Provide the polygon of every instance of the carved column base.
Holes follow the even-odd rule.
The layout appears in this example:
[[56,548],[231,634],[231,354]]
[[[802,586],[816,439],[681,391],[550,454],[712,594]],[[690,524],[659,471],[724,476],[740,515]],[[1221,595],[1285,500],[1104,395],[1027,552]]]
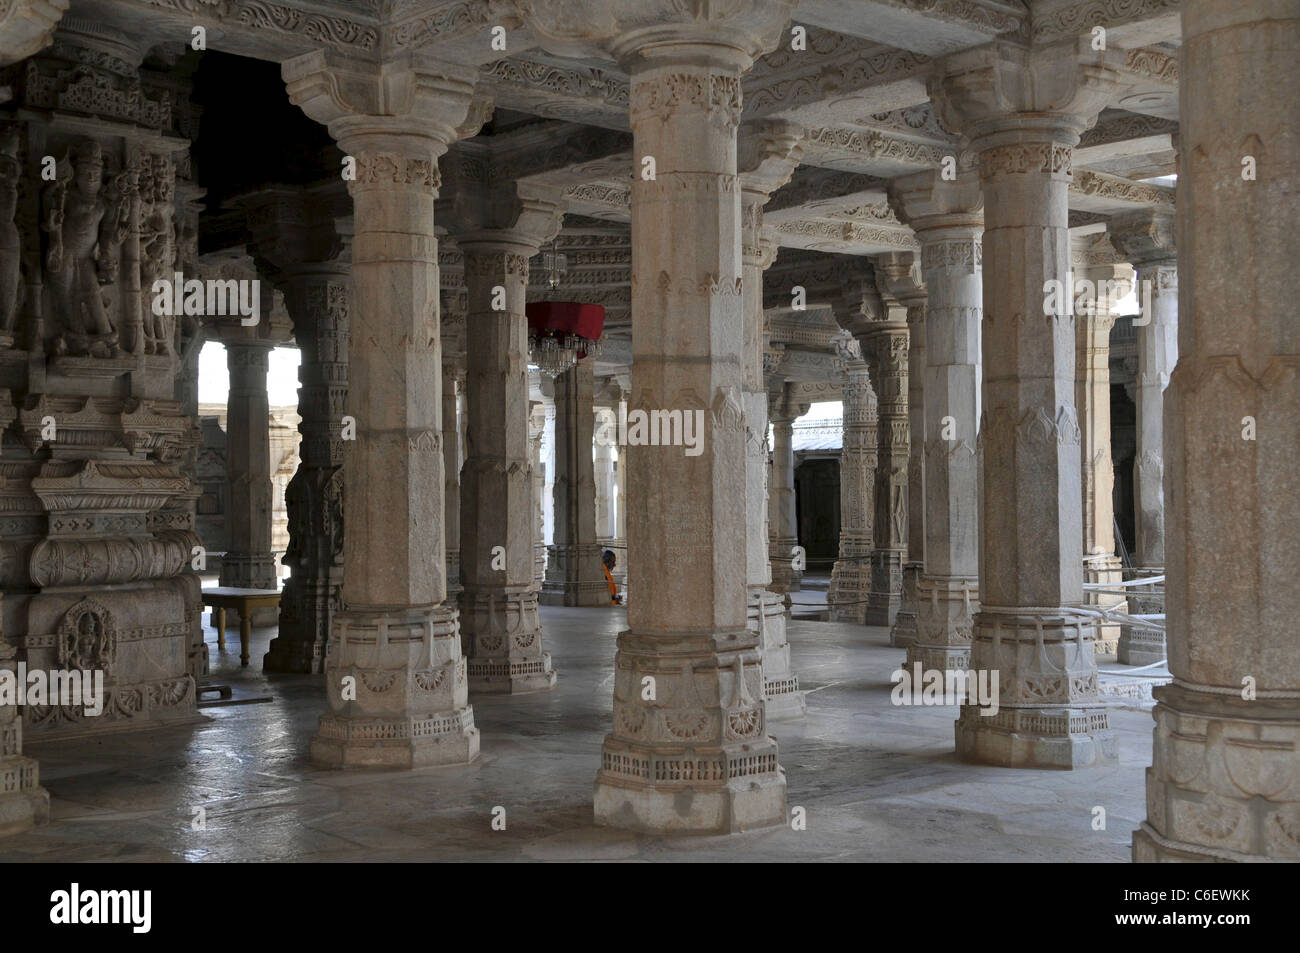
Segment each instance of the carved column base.
[[902,604],[890,633],[890,644],[896,647],[908,647],[917,640],[917,581],[923,568],[921,563],[910,562],[903,565],[903,583]]
[[791,669],[790,648],[786,634],[786,613],[782,597],[761,587],[751,587],[747,604],[748,630],[758,635],[762,652],[763,682],[766,716],[769,721],[802,716],[807,712],[805,693],[799,690],[798,676]]
[[1133,836],[1133,860],[1139,862],[1300,861],[1300,773],[1296,767],[1300,748],[1300,697],[1243,699],[1238,695],[1203,692],[1177,682],[1153,690],[1156,697],[1153,763],[1147,770],[1147,818]]
[[443,605],[459,610],[460,597],[464,589],[460,576],[460,557],[459,550],[448,550],[446,554],[446,586],[447,594]]
[[[1116,659],[1122,664],[1139,666],[1156,664],[1167,659],[1167,646],[1164,632],[1138,629],[1126,624],[1121,626]],[[1165,604],[1163,597],[1142,596],[1148,587],[1133,587],[1128,590],[1130,594],[1127,599],[1129,613],[1134,615],[1163,613]],[[1146,567],[1133,570],[1133,579],[1164,575],[1164,567]]]
[[602,546],[592,545],[549,546],[548,568],[539,601],[545,605],[580,607],[608,607],[610,603],[608,587],[601,570]]
[[894,550],[876,550],[871,557],[872,575],[871,590],[868,597],[865,624],[877,626],[893,626],[902,605],[902,553]]
[[[771,591],[784,596],[791,592],[800,591],[803,571],[792,569],[792,551],[798,544],[797,537],[777,538],[769,547],[772,581],[767,588]],[[784,601],[787,608],[793,603],[787,596]]]
[[282,592],[278,633],[271,641],[263,660],[263,670],[267,672],[304,674],[319,674],[325,670],[326,656],[333,613],[333,604],[341,589],[341,578],[334,581],[327,579],[300,580],[291,576]]
[[[194,668],[201,660],[195,655],[195,627],[199,620],[193,601],[194,576],[185,573],[176,577],[76,592],[59,586],[32,596],[24,608],[21,597],[7,596],[5,603],[22,615],[26,634],[16,638],[28,670],[54,671],[79,670],[89,676],[103,672],[103,706],[99,715],[87,714],[83,706],[27,704],[22,710],[25,737],[43,740],[198,722]],[[60,656],[77,642],[76,661]],[[78,638],[78,633],[95,633],[99,638]]]
[[[1084,562],[1084,582],[1090,584],[1101,584],[1111,588],[1117,588],[1123,577],[1122,563],[1118,556],[1088,557]],[[1098,655],[1115,655],[1121,633],[1121,624],[1116,623],[1102,625],[1094,647]],[[1109,593],[1085,592],[1085,605],[1103,608],[1112,608],[1118,606],[1124,611],[1126,602],[1125,597]]]
[[998,670],[998,709],[994,715],[974,705],[964,705],[955,726],[957,754],[964,760],[1003,766],[1077,768],[1116,761],[1116,742],[1105,706],[1099,700],[1093,626],[1076,617],[1004,610],[991,613],[986,606],[976,615],[970,667],[974,672]]
[[513,591],[496,588],[480,590],[467,586],[462,595],[462,640],[467,658],[470,688],[476,692],[514,694],[551,690],[557,682],[550,655],[542,651],[542,631],[539,620],[537,594],[531,591]]
[[[275,557],[269,553],[243,553],[227,552],[222,559],[219,580],[220,586],[255,589],[278,589],[278,580]],[[279,612],[275,607],[255,609],[252,615],[253,627],[273,626],[278,624]],[[240,621],[239,610],[228,610],[228,624],[237,626]]]
[[755,637],[747,631],[714,634],[644,634],[627,631],[619,634],[615,668],[613,729],[603,742],[601,767],[595,783],[595,822],[600,825],[650,833],[731,833],[786,823],[786,781],[778,762],[776,741],[766,735],[760,658]]
[[978,608],[978,578],[932,577],[923,574],[916,581],[917,638],[907,649],[906,666],[909,670],[919,662],[924,670],[959,671],[969,670],[973,629],[973,614]]
[[471,762],[479,752],[479,733],[474,724],[456,611],[437,605],[426,610],[390,613],[347,610],[337,613],[325,672],[329,712],[322,715],[310,751],[312,762],[326,767],[355,768],[391,767],[406,768]]
[[[49,821],[49,795],[39,784],[39,767],[35,760],[22,755],[22,722],[17,716],[17,708],[0,706],[0,837],[22,832]],[[16,667],[11,658],[0,662],[0,670],[14,672]]]
[[872,586],[872,574],[870,556],[842,557],[834,563],[828,594],[829,614],[830,621],[865,624],[867,608]]

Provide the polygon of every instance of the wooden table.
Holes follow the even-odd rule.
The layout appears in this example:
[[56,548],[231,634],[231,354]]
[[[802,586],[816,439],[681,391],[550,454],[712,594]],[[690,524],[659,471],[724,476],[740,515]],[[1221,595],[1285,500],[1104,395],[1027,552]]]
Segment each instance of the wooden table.
[[281,590],[250,589],[231,587],[214,587],[201,590],[203,604],[215,610],[219,651],[225,652],[226,612],[229,608],[237,609],[240,614],[241,666],[248,667],[251,636],[251,614],[253,610],[265,607],[279,607]]

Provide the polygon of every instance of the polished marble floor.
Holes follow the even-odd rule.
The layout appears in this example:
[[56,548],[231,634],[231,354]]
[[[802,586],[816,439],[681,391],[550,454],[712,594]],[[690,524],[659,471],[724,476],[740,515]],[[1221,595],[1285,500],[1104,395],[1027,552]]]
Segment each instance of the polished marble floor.
[[[592,783],[609,720],[615,636],[625,622],[624,610],[543,608],[541,617],[560,680],[554,692],[530,696],[472,698],[483,753],[473,765],[404,772],[338,772],[311,767],[306,751],[325,697],[318,677],[262,675],[259,663],[274,629],[256,630],[250,670],[239,670],[237,637],[222,656],[209,629],[214,680],[232,684],[237,698],[270,701],[204,709],[196,726],[29,745],[52,801],[50,825],[0,841],[0,861],[528,861],[532,860],[707,861],[1128,861],[1130,835],[1144,815],[1143,777],[1151,752],[1152,719],[1148,711],[1114,710],[1121,764],[1075,772],[994,768],[961,764],[953,754],[954,707],[893,707],[888,676],[903,658],[882,629],[797,621],[790,626],[795,668],[809,693],[807,718],[770,724],[787,776],[789,806],[806,808],[807,830],[783,828],[726,837],[652,837],[596,828],[591,817]],[[491,829],[494,807],[506,808],[506,831]],[[1094,830],[1095,807],[1105,808],[1105,830]],[[201,807],[206,829],[192,829]]]

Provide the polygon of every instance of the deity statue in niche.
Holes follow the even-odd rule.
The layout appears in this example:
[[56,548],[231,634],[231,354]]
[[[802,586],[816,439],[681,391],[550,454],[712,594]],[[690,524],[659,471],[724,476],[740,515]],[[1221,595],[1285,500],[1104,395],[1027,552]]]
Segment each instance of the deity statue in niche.
[[21,286],[20,267],[22,246],[21,234],[15,221],[22,170],[20,155],[20,131],[17,125],[9,125],[0,130],[0,331],[8,334],[14,332],[21,301]]
[[106,285],[116,279],[116,257],[121,237],[120,207],[111,209],[103,191],[104,160],[101,147],[94,140],[82,139],[74,143],[65,159],[57,179],[46,189],[42,227],[48,236],[45,263],[57,335],[53,353],[113,357],[122,355],[118,332],[111,321],[100,292],[101,275]]
[[[171,281],[177,257],[176,237],[172,221],[172,191],[171,170],[166,156],[145,154],[141,157],[140,190],[142,205],[140,236],[141,258],[141,288],[148,290],[158,278]],[[149,307],[142,310],[145,336],[144,354],[171,355],[175,316],[156,313]]]

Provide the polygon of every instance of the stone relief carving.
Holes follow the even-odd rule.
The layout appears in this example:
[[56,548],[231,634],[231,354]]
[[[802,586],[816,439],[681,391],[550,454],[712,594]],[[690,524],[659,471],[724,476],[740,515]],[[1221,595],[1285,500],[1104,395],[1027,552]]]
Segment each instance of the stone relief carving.
[[62,162],[57,178],[46,188],[43,228],[47,234],[46,273],[57,332],[53,352],[114,358],[123,354],[117,329],[110,319],[99,287],[116,279],[114,256],[125,233],[119,206],[112,208],[105,192],[103,176],[105,164],[102,149],[95,140],[83,139],[75,141]]
[[16,327],[21,299],[21,282],[22,238],[16,220],[22,171],[20,126],[11,123],[0,130],[0,334],[12,335]]

